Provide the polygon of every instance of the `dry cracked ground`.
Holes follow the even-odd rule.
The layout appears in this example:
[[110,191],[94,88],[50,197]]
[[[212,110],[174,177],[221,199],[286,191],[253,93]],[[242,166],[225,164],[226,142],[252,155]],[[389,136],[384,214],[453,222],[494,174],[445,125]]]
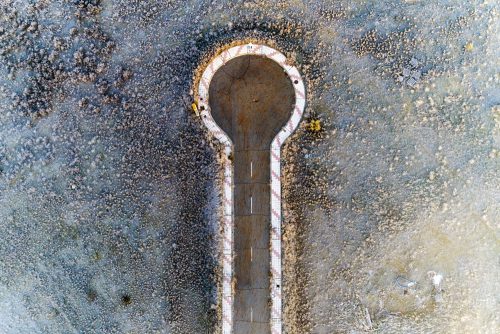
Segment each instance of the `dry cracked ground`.
[[[307,82],[308,104],[303,125],[285,147],[285,265],[286,333],[498,333],[500,329],[500,225],[500,41],[498,1],[425,0],[363,1],[241,1],[5,0],[0,3],[0,333],[217,333],[219,326],[218,279],[220,151],[191,109],[193,79],[200,64],[224,44],[240,40],[255,40],[279,48],[297,63]],[[312,119],[321,121],[321,131],[311,133],[305,125]]]

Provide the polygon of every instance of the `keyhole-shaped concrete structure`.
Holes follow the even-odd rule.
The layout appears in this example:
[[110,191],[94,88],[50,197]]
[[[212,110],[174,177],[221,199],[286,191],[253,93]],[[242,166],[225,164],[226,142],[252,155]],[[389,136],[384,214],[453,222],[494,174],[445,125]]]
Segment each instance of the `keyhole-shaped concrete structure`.
[[223,261],[222,325],[224,334],[263,333],[282,333],[281,262],[281,207],[280,146],[299,124],[305,104],[305,94],[303,82],[296,68],[287,64],[285,56],[268,46],[247,44],[228,49],[210,63],[200,79],[198,103],[203,120],[211,132],[224,144],[226,157],[224,181]]

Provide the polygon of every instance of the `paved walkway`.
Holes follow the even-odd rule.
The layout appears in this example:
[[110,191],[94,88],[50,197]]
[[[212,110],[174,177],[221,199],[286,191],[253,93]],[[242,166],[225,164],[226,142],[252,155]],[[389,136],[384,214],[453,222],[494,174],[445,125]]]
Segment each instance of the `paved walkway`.
[[294,89],[290,80],[282,68],[272,60],[257,56],[242,56],[231,60],[216,72],[210,84],[210,106],[212,115],[217,124],[228,134],[234,145],[234,238],[235,262],[234,273],[236,281],[234,300],[234,334],[266,334],[270,333],[270,206],[270,145],[272,140],[291,116],[295,99]]

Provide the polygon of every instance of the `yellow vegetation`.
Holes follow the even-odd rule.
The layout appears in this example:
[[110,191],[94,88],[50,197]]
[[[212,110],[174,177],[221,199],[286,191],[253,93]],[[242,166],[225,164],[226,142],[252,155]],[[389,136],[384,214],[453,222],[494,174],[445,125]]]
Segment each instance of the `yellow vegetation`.
[[198,117],[199,113],[196,103],[193,102],[191,106],[193,110]]
[[314,132],[319,132],[321,129],[321,124],[320,120],[316,119],[312,119],[307,126],[308,130]]

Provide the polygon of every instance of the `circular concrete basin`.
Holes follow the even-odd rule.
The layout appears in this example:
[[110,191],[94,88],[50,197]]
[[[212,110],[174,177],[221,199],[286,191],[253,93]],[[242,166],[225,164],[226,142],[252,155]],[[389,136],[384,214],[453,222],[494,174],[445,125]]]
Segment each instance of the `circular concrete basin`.
[[269,150],[271,142],[278,132],[284,126],[291,116],[295,99],[295,93],[292,82],[282,67],[274,61],[262,56],[249,55],[238,57],[229,61],[214,74],[209,87],[210,105],[212,115],[217,124],[226,132],[233,142],[236,151],[241,150]]

